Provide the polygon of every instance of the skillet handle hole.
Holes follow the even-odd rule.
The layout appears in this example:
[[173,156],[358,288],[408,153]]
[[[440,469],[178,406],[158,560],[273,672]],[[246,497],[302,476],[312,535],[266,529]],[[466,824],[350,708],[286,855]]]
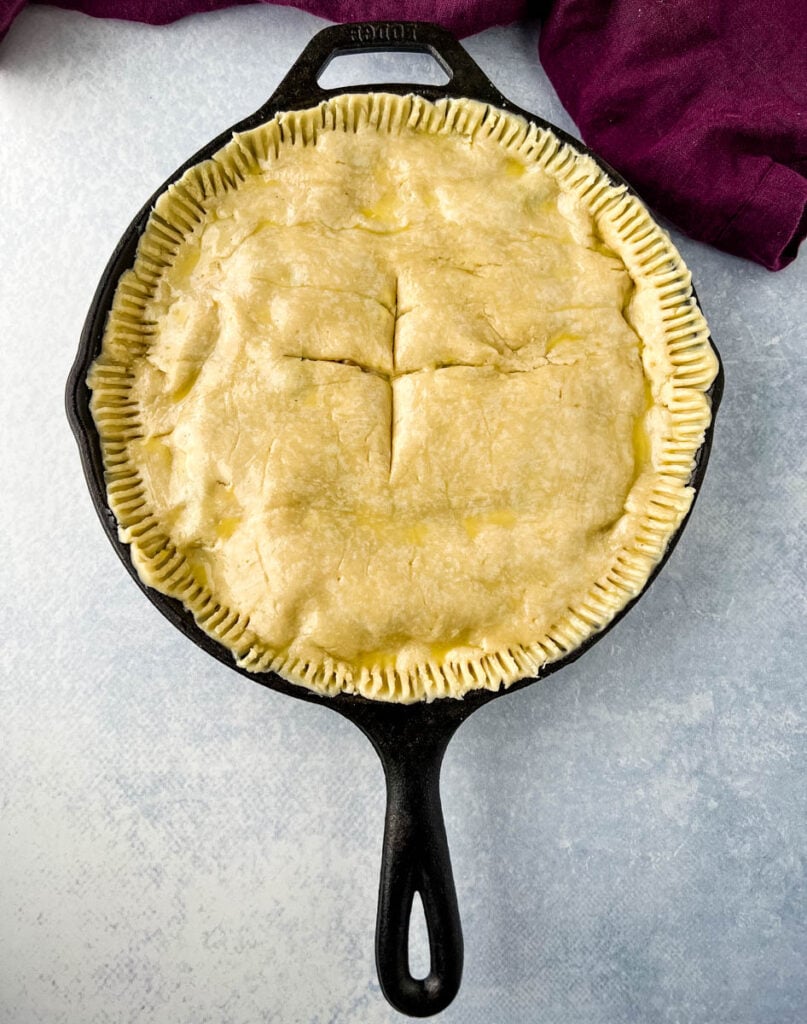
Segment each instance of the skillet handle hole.
[[324,89],[337,89],[377,82],[434,85],[444,85],[450,81],[450,77],[438,61],[430,53],[406,52],[377,52],[373,53],[345,53],[336,55],[317,76],[317,84]]
[[420,892],[416,891],[413,896],[409,923],[408,966],[410,975],[417,981],[424,981],[431,972],[431,955],[429,938],[425,913]]

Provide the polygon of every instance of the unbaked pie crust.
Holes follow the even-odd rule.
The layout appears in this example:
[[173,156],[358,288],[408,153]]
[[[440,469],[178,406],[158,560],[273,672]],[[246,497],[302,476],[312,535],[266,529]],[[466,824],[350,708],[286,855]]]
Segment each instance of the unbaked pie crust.
[[506,686],[579,646],[640,592],[692,502],[690,475],[711,414],[706,392],[718,368],[685,266],[668,238],[637,200],[550,131],[475,101],[374,94],[338,96],[308,110],[284,114],[230,141],[211,159],[190,169],[160,197],[142,236],[134,266],[119,282],[99,356],[87,377],[103,452],[109,502],[144,582],[182,601],[202,628],[232,651],[239,665],[253,672],[271,670],[312,690],[407,702]]

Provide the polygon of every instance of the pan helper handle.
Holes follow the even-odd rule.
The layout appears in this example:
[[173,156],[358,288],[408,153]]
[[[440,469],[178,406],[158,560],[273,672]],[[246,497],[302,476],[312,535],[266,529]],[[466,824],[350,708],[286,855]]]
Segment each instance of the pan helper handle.
[[323,90],[317,81],[334,57],[351,53],[396,52],[416,52],[430,54],[450,77],[445,85],[428,87],[412,86],[419,92],[433,97],[464,95],[484,96],[491,102],[507,102],[472,58],[451,33],[437,25],[420,22],[358,22],[330,26],[316,34],[278,86],[268,104],[274,109],[299,107],[301,94],[305,96],[305,105],[309,106],[316,100],[347,91],[343,88]]

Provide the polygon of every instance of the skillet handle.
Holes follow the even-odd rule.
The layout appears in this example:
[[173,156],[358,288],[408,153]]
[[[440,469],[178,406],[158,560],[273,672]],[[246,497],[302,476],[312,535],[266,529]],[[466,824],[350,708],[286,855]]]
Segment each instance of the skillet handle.
[[[463,939],[439,791],[440,771],[446,746],[460,724],[475,710],[494,695],[486,692],[480,700],[443,698],[430,704],[396,705],[358,699],[332,705],[367,734],[382,761],[387,785],[387,805],[382,855],[376,934],[376,966],[383,994],[398,1011],[421,1018],[443,1010],[459,990],[463,964]],[[415,892],[421,895],[430,948],[430,970],[426,978],[413,978],[409,965],[409,925]]]
[[318,78],[336,56],[357,52],[415,52],[431,54],[449,76],[449,82],[440,86],[413,86],[417,91],[435,97],[446,95],[467,95],[488,99],[492,102],[503,99],[485,74],[450,32],[437,25],[424,22],[356,22],[330,26],[317,33],[307,45],[278,87],[267,105],[276,110],[308,106],[330,96],[348,91],[344,87],[330,90],[322,89],[318,84]]
[[[384,761],[387,786],[387,807],[382,856],[376,936],[376,962],[380,984],[387,999],[399,1012],[421,1017],[439,1012],[451,1002],[459,989],[463,965],[463,938],[439,792],[439,776],[444,747],[430,759],[404,766],[397,761]],[[416,892],[420,894],[427,926],[430,952],[430,969],[427,978],[413,978],[409,965],[409,932],[413,899]]]

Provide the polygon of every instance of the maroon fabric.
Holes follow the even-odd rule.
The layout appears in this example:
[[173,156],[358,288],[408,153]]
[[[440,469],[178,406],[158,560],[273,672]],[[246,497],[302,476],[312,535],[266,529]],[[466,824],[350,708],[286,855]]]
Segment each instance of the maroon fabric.
[[[692,236],[776,270],[790,263],[807,231],[807,0],[555,0],[551,4],[517,0],[277,0],[334,21],[405,19],[435,21],[462,36],[517,19],[541,6],[548,9],[539,44],[540,57],[560,97],[580,129],[585,141],[626,176],[651,205]],[[95,15],[164,24],[191,13],[215,9],[250,0],[56,0],[57,5]],[[0,0],[0,39],[26,1]]]
[[542,30],[539,52],[546,71],[588,145],[620,170],[650,204],[694,237],[777,270],[791,262],[807,230],[807,0],[556,0]]
[[[285,6],[293,6],[334,22],[382,20],[403,20],[430,21],[441,25],[460,36],[473,34],[491,26],[512,23],[525,15],[529,0],[258,0]],[[95,17],[114,18],[157,24],[166,24],[188,15],[248,3],[253,0],[49,0],[50,5],[76,10]],[[27,0],[0,0],[0,40],[16,15],[26,4]]]

